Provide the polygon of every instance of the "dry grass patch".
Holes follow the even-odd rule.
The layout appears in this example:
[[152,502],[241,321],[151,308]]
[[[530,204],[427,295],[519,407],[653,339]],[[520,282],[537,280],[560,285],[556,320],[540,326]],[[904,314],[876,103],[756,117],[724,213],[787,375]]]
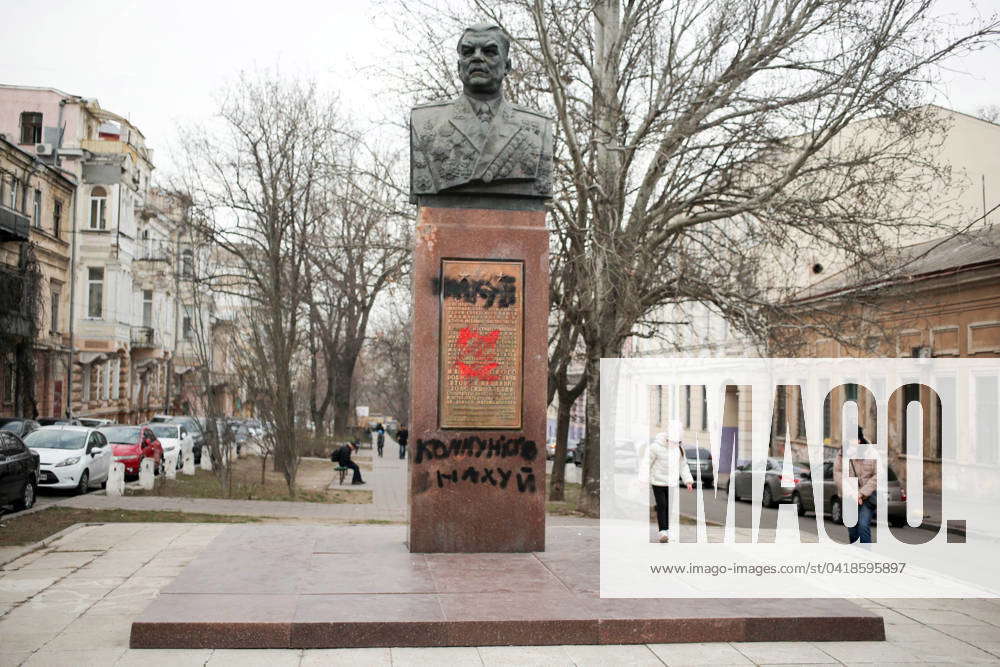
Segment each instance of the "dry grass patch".
[[198,469],[193,477],[180,474],[173,480],[158,477],[155,488],[149,491],[129,487],[125,494],[167,497],[208,498],[362,504],[372,503],[372,492],[368,490],[336,487],[332,489],[327,488],[336,475],[333,463],[321,459],[305,458],[300,461],[297,477],[295,498],[290,494],[283,476],[274,470],[270,459],[266,463],[265,482],[261,484],[261,458],[254,456],[248,456],[233,461],[230,493],[225,494],[213,472]]

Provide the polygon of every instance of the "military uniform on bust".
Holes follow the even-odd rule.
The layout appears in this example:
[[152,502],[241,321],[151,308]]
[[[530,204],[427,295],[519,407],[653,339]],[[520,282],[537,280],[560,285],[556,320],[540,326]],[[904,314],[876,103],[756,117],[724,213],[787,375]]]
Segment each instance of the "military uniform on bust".
[[[489,102],[481,102],[462,95],[457,100],[420,105],[412,110],[410,123],[412,152],[411,199],[415,204],[417,195],[437,194],[446,191],[489,194],[518,194],[539,197],[551,196],[552,126],[551,119],[536,111],[509,103],[502,98]],[[490,112],[483,111],[482,106],[490,107]]]

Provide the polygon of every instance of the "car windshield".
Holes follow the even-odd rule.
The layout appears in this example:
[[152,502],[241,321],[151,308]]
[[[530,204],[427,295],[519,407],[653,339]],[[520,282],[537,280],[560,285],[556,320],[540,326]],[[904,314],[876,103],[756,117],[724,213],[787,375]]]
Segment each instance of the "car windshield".
[[68,420],[59,419],[55,418],[39,418],[38,420],[39,424],[43,425],[60,425],[69,424]]
[[68,431],[60,429],[40,429],[33,432],[24,438],[25,444],[32,448],[41,448],[71,450],[83,449],[87,440],[87,432],[81,431]]
[[117,426],[115,427],[107,427],[100,429],[109,442],[121,444],[136,444],[139,439],[139,427],[127,426]]
[[153,424],[149,427],[158,438],[178,439],[178,428],[180,427],[164,424]]
[[709,450],[705,448],[685,448],[685,454],[688,459],[696,459],[707,460],[711,458],[711,455]]
[[17,433],[24,421],[18,420],[6,420],[0,426],[0,430],[4,430]]

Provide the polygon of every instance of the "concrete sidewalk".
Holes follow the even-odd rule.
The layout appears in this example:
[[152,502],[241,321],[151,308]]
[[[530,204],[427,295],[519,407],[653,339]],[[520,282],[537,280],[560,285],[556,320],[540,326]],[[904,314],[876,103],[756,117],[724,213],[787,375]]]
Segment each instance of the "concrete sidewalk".
[[887,642],[792,642],[668,644],[613,646],[545,646],[299,650],[136,650],[127,648],[132,621],[165,586],[226,527],[218,524],[108,524],[79,527],[43,548],[0,568],[0,667],[8,665],[254,665],[430,665],[533,665],[872,664],[1000,663],[1000,600],[856,600],[885,619]]

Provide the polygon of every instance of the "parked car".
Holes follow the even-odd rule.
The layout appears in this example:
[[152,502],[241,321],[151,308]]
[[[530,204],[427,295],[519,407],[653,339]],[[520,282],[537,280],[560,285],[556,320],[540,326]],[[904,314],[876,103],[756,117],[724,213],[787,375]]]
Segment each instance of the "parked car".
[[168,423],[175,423],[184,425],[191,436],[193,440],[193,452],[195,463],[199,464],[201,459],[202,449],[205,442],[204,431],[199,420],[189,416],[183,415],[179,416],[172,416]]
[[103,426],[100,430],[111,444],[113,449],[114,461],[124,463],[126,475],[139,475],[141,462],[148,457],[154,461],[154,474],[158,474],[162,468],[163,458],[163,447],[149,426],[121,425]]
[[[885,505],[887,513],[887,521],[890,526],[899,527],[906,525],[906,493],[891,465],[887,470],[887,501]],[[832,522],[839,524],[843,524],[843,504],[837,490],[834,478],[834,461],[825,461],[823,467],[823,494],[824,514],[830,516]],[[815,512],[815,502],[812,479],[807,477],[793,495],[792,501],[796,504],[799,515],[803,515],[807,512]],[[879,502],[877,507],[882,508],[883,503]]]
[[19,436],[10,430],[4,428],[0,433],[0,505],[12,504],[18,510],[28,509],[34,505],[40,469],[40,455],[30,450]]
[[0,418],[0,430],[13,433],[22,439],[30,433],[40,427],[40,424],[34,420],[14,417],[16,418]]
[[149,423],[163,423],[171,421],[173,415],[159,414],[153,416],[149,421]]
[[78,426],[82,425],[78,419],[74,418],[48,417],[40,417],[36,420],[40,426],[65,425],[74,425]]
[[172,423],[154,423],[147,425],[162,445],[165,458],[174,451],[178,452],[176,468],[180,469],[183,465],[183,458],[189,453],[193,455],[193,438],[187,430],[186,426]]
[[82,417],[78,419],[78,420],[81,425],[86,426],[93,428],[98,428],[102,426],[110,425],[114,423],[113,420],[106,419],[92,418],[86,418]]
[[714,468],[710,450],[706,448],[693,446],[685,446],[684,450],[687,463],[692,476],[696,481],[700,479],[703,486],[713,486],[715,482]]
[[[783,460],[778,458],[767,458],[764,474],[764,484],[762,492],[762,506],[767,507],[774,507],[779,503],[791,502],[795,491],[800,485],[804,479],[803,474],[808,478],[809,466],[805,463],[792,462],[792,476],[787,478],[782,475]],[[726,491],[732,494],[735,500],[745,499],[750,500],[752,495],[753,465],[752,461],[744,461],[733,470]]]
[[88,427],[73,425],[53,425],[40,427],[25,438],[23,442],[40,456],[39,486],[49,488],[76,489],[78,493],[85,493],[94,485],[106,483],[110,470],[113,454],[106,438],[100,431]]

